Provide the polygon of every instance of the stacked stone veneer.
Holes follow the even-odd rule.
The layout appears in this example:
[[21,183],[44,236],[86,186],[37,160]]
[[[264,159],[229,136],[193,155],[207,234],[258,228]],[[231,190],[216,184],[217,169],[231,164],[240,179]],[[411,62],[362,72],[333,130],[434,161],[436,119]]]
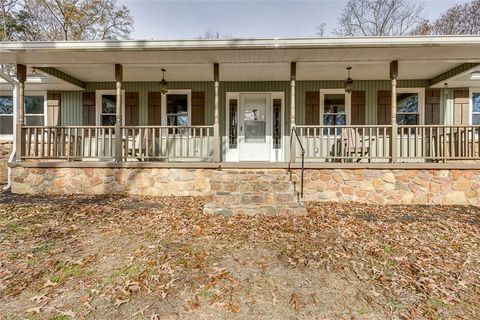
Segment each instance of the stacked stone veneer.
[[168,169],[146,168],[139,169],[129,168],[34,168],[14,167],[13,174],[12,192],[26,194],[110,194],[121,193],[150,196],[167,196],[171,195],[182,196],[203,196],[211,193],[209,180],[216,171],[211,169]]
[[7,176],[8,172],[7,167],[8,160],[12,149],[12,142],[10,141],[4,141],[0,140],[0,184],[2,183],[6,183],[8,178]]
[[[245,205],[254,205],[263,203],[269,198],[255,197],[255,189],[272,185],[272,189],[258,190],[262,196],[267,194],[263,191],[268,191],[270,198],[275,192],[272,181],[283,181],[276,187],[285,189],[280,190],[288,201],[286,193],[291,191],[284,183],[283,178],[278,180],[278,170],[233,170],[238,174],[244,172],[249,176],[240,183],[234,178],[227,178],[232,174],[232,170],[196,169],[124,168],[37,168],[15,167],[13,171],[13,178],[12,192],[17,193],[42,194],[86,194],[119,193],[146,195],[207,196],[211,197],[218,196],[218,201],[237,201],[237,198],[246,201]],[[455,204],[480,206],[480,170],[391,170],[369,169],[306,169],[305,174],[305,200],[344,201],[355,201],[367,203],[386,204]],[[269,182],[269,174],[276,177]],[[296,178],[298,182],[299,171],[295,171]],[[244,190],[250,185],[252,191]],[[240,197],[247,193],[250,197]],[[299,186],[297,182],[296,190],[298,193]]]
[[[336,169],[326,170],[306,170],[304,180],[305,200],[341,201],[342,202],[351,201],[378,204],[412,204],[469,205],[480,206],[480,170],[388,170],[366,169]],[[295,172],[298,178],[299,171]]]

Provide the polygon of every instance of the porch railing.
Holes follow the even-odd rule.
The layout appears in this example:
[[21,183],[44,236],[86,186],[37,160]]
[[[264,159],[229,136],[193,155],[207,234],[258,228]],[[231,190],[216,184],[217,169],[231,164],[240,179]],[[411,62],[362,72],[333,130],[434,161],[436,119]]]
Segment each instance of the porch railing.
[[[480,126],[462,125],[451,126],[447,125],[399,125],[394,128],[390,125],[364,125],[332,126],[324,125],[322,126],[296,126],[301,140],[305,148],[305,160],[309,162],[423,162],[444,162],[454,160],[480,160]],[[301,157],[297,153],[297,158]]]
[[150,161],[154,160],[159,161],[186,161],[190,160],[203,161],[213,161],[213,150],[214,144],[213,140],[214,126],[127,126],[122,128],[124,142],[123,155],[123,159],[127,161],[135,160]]
[[[311,126],[297,125],[296,129],[301,143],[305,150],[305,162],[385,162],[417,163],[459,161],[480,161],[480,126],[464,125],[401,125],[397,126],[385,125]],[[219,147],[214,141],[214,126],[121,126],[120,161],[213,161],[214,149]],[[21,130],[22,146],[18,153],[22,160],[42,159],[46,160],[89,161],[111,161],[115,160],[117,134],[114,126],[24,126]],[[301,158],[300,150],[297,150],[297,160]]]
[[48,159],[79,160],[112,160],[115,156],[115,135],[113,126],[97,126],[93,127],[81,126],[64,126],[60,127],[42,126],[23,126],[22,131],[23,148],[21,151],[21,158],[25,160],[32,159]]
[[[22,129],[22,149],[19,153],[22,160],[33,160],[37,159],[52,160],[62,160],[113,161],[115,157],[115,140],[118,136],[114,126],[25,126]],[[121,126],[122,149],[121,153],[123,161],[213,161],[213,126],[157,126],[153,127],[137,126]]]

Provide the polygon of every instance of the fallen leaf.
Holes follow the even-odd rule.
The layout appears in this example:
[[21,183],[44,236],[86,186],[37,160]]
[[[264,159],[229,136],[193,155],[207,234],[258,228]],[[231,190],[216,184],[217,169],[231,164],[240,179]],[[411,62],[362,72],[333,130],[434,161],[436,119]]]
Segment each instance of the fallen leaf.
[[44,287],[42,288],[53,287],[58,285],[58,283],[52,282],[49,278],[46,283],[42,286]]
[[130,299],[120,300],[122,299],[116,298],[116,300],[114,304],[116,308],[118,308],[122,305],[130,301]]
[[47,294],[42,294],[44,295],[33,296],[35,297],[30,298],[30,301],[38,303],[43,303],[52,299],[53,298],[48,297]]
[[292,308],[296,311],[298,310],[305,305],[305,304],[298,294],[294,293],[291,296],[290,300],[289,302]]

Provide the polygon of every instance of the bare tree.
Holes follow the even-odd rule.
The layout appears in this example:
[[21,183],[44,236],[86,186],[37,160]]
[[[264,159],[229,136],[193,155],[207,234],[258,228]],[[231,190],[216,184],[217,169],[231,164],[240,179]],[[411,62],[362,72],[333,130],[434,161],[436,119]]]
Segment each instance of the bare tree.
[[203,33],[203,34],[198,36],[198,39],[231,39],[232,37],[232,35],[227,33],[228,34],[221,34],[217,31],[211,30],[213,29],[208,29],[208,30]]
[[406,0],[349,0],[344,9],[341,16],[338,21],[338,27],[335,33],[342,36],[397,36],[407,34],[422,21],[423,3],[412,3]]
[[324,37],[325,33],[326,23],[321,23],[321,24],[317,26],[317,35],[321,36],[319,37]]
[[0,41],[6,41],[10,40],[14,31],[16,27],[15,20],[15,11],[19,4],[21,0],[0,0]]
[[66,40],[101,40],[128,39],[133,29],[133,19],[128,9],[124,6],[117,6],[117,0],[23,0],[23,5],[17,16],[18,25],[21,26],[17,31],[16,36],[17,40],[41,41]]
[[449,9],[445,12],[437,19],[433,21],[425,20],[412,32],[412,34],[423,35],[457,35],[461,34],[468,35],[473,35],[480,34],[480,0],[473,0],[472,2],[463,4],[458,4]]

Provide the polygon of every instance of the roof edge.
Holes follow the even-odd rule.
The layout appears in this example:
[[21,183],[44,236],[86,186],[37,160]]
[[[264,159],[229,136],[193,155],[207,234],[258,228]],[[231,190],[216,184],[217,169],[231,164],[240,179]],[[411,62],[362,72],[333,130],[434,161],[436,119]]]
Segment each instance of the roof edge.
[[327,37],[274,38],[266,39],[253,39],[191,40],[119,40],[97,41],[60,41],[38,42],[0,42],[0,52],[11,52],[31,50],[125,50],[196,50],[206,49],[210,50],[233,49],[264,49],[287,48],[298,48],[361,47],[411,47],[447,46],[473,46],[480,45],[480,36],[463,36],[453,35],[451,36],[412,36],[390,37],[345,37],[341,38]]

